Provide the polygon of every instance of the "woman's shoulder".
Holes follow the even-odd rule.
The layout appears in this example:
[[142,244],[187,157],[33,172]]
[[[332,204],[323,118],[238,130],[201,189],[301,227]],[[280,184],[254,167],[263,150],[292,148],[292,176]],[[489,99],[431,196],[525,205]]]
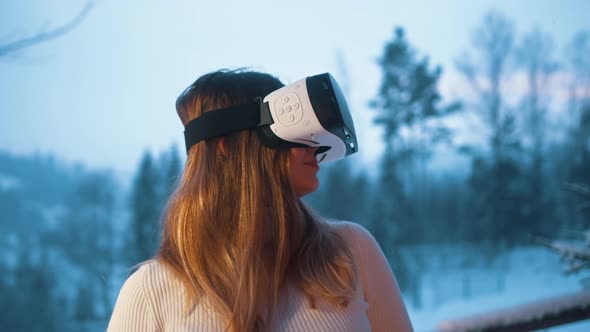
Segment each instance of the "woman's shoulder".
[[381,251],[379,245],[373,235],[363,226],[354,222],[338,220],[327,220],[328,223],[333,231],[340,235],[349,246],[355,256],[364,256],[369,251]]
[[157,259],[150,259],[136,266],[137,269],[129,275],[127,281],[132,281],[138,283],[144,283],[154,281],[165,280],[169,279],[171,271],[161,262]]
[[122,291],[127,290],[141,293],[149,298],[153,298],[150,294],[164,295],[164,290],[179,289],[175,287],[171,287],[179,282],[170,269],[162,262],[156,259],[151,259],[141,264],[137,270],[130,275],[124,283],[121,293]]
[[171,270],[163,263],[156,259],[151,259],[141,264],[137,270],[131,274],[123,284],[119,296],[137,298],[141,297],[146,302],[153,306],[157,306],[162,297],[174,296],[179,294],[169,294],[176,291],[182,287],[177,287],[180,282]]
[[[132,331],[157,330],[158,325],[167,319],[162,313],[180,311],[183,297],[178,297],[182,291],[179,282],[170,269],[161,262],[155,259],[151,259],[141,264],[137,270],[129,275],[121,287],[109,325],[108,331]],[[168,311],[165,310],[170,304],[175,307]]]
[[334,231],[344,238],[348,242],[363,243],[367,241],[373,242],[375,240],[372,234],[363,226],[357,223],[348,221],[338,220],[327,220],[327,222],[333,231]]

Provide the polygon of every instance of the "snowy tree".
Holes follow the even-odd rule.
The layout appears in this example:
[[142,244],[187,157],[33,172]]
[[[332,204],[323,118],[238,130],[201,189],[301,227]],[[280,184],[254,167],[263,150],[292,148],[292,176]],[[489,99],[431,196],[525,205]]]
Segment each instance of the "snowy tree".
[[391,261],[401,288],[409,291],[417,306],[420,306],[419,282],[417,269],[409,269],[406,261],[421,262],[418,257],[405,258],[401,253],[400,246],[414,244],[421,241],[422,234],[430,230],[430,225],[420,223],[416,216],[416,207],[412,202],[410,185],[415,179],[409,169],[424,166],[435,144],[450,138],[450,131],[440,124],[438,120],[460,109],[460,103],[442,104],[441,96],[438,90],[438,82],[443,69],[439,67],[431,68],[428,57],[419,57],[406,38],[404,30],[399,27],[395,29],[393,39],[387,42],[379,61],[382,77],[378,93],[370,105],[376,110],[375,124],[383,128],[383,140],[385,144],[375,195],[375,199],[371,208],[370,228]]
[[551,183],[554,177],[546,176],[548,162],[546,147],[547,143],[546,132],[550,129],[547,117],[551,102],[550,84],[559,65],[555,59],[553,51],[555,47],[551,36],[536,28],[524,36],[516,48],[516,60],[518,67],[524,71],[528,87],[527,92],[522,99],[519,115],[519,126],[521,133],[526,170],[523,175],[525,201],[522,207],[525,212],[522,216],[524,226],[529,232],[547,234],[555,232],[560,225],[552,220],[556,219],[552,212],[554,208]]
[[[565,274],[576,274],[590,271],[590,229],[582,232],[583,240],[579,241],[560,241],[556,240],[545,242],[547,246],[558,253],[566,264]],[[585,275],[582,279],[582,283],[586,288],[590,288],[590,275]]]
[[105,321],[112,305],[109,291],[111,286],[109,282],[115,260],[113,253],[114,237],[115,195],[118,186],[111,172],[93,172],[85,176],[71,194],[67,202],[68,208],[61,222],[60,227],[47,234],[46,238],[59,255],[64,257],[72,268],[70,277],[78,275],[77,300],[74,316],[76,320],[84,319],[78,323],[89,323],[97,321]]
[[161,174],[161,193],[160,193],[163,204],[167,201],[169,197],[177,185],[182,171],[182,163],[177,145],[173,143],[170,148],[162,152],[159,159],[159,171]]
[[[428,156],[431,145],[448,137],[450,132],[434,120],[441,118],[459,109],[460,104],[441,105],[441,97],[438,91],[438,82],[442,71],[440,67],[430,68],[428,57],[419,58],[406,38],[404,30],[398,27],[394,33],[394,38],[385,45],[382,57],[379,61],[382,73],[382,78],[377,97],[370,104],[378,112],[373,122],[383,128],[385,148],[381,167],[379,197],[375,210],[375,233],[381,236],[382,245],[387,246],[387,242],[394,240],[401,242],[416,241],[415,236],[421,232],[416,230],[407,194],[409,189],[404,186],[409,181],[404,181],[404,169],[409,167],[421,157]],[[380,225],[395,232],[389,232],[385,229],[377,229]]]
[[142,158],[136,175],[133,182],[130,200],[131,216],[131,222],[128,242],[129,240],[129,262],[132,266],[153,256],[159,244],[160,221],[160,217],[162,205],[160,179],[160,172],[150,152],[146,151]]
[[461,152],[467,152],[472,159],[472,170],[469,184],[472,190],[472,196],[470,204],[472,224],[470,239],[479,243],[484,243],[490,246],[489,253],[499,253],[498,249],[515,242],[519,234],[523,234],[527,229],[524,221],[527,210],[522,208],[527,204],[524,172],[519,162],[522,157],[522,148],[520,139],[517,135],[517,119],[514,110],[508,106],[502,88],[510,73],[509,62],[512,58],[515,47],[515,32],[514,23],[500,12],[492,11],[484,16],[483,21],[474,31],[472,36],[473,51],[462,55],[457,61],[457,67],[471,86],[476,95],[475,113],[489,131],[484,147],[465,146],[461,148]]
[[[565,147],[569,154],[568,163],[569,167],[568,171],[567,182],[574,183],[590,184],[590,173],[588,170],[590,167],[590,98],[586,92],[590,87],[590,60],[588,56],[590,49],[590,31],[583,31],[576,34],[567,49],[568,61],[571,79],[570,84],[569,108],[570,113],[571,125],[569,129],[568,146]],[[584,228],[590,228],[590,209],[583,209],[580,214],[584,220],[582,221]]]
[[[0,278],[0,306],[2,310],[0,317],[0,323],[4,331],[48,331],[61,330],[63,319],[59,318],[61,314],[57,295],[53,287],[55,283],[56,273],[47,262],[34,262],[30,248],[26,248],[19,252],[18,264],[12,269],[2,265],[2,278]],[[30,319],[33,312],[36,319]]]
[[[590,227],[581,233],[580,240],[567,241],[561,240],[540,240],[540,242],[559,254],[566,265],[565,274],[584,274],[581,281],[585,288],[590,288]],[[580,203],[577,210],[582,212],[590,209],[590,186],[578,184],[569,184],[568,189],[578,194],[583,198]]]

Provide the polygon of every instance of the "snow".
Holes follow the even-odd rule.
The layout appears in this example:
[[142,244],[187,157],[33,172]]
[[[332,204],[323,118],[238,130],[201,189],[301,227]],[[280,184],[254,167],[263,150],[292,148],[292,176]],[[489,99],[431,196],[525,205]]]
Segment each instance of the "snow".
[[[64,205],[55,205],[47,207],[39,205],[38,210],[42,215],[45,222],[49,229],[58,229],[63,221],[64,216],[66,215],[67,209]],[[34,203],[28,203],[31,204],[36,204]]]
[[0,191],[8,191],[16,189],[18,189],[22,184],[20,180],[16,178],[3,174],[0,173]]
[[[422,282],[421,291],[423,295],[422,307],[414,307],[410,298],[404,296],[415,331],[420,332],[436,331],[443,322],[490,312],[566,294],[581,291],[580,277],[572,276],[566,276],[562,274],[563,266],[560,261],[559,255],[545,248],[539,247],[521,247],[497,259],[495,264],[484,264],[469,268],[444,270],[440,266],[424,273],[421,278]],[[565,325],[549,329],[549,331],[590,332],[590,320],[578,323]],[[466,280],[471,280],[472,292],[465,294],[460,291],[458,286]],[[434,260],[429,264],[434,265],[440,264]],[[439,294],[434,301],[432,294]],[[433,257],[437,251],[432,251]]]

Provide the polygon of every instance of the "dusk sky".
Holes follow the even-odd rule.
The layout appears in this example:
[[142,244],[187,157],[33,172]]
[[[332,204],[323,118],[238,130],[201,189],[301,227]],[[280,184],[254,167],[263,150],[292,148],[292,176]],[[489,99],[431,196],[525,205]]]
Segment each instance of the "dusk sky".
[[[497,9],[514,21],[518,38],[536,26],[554,38],[557,57],[561,57],[565,45],[577,31],[590,29],[590,1],[316,1],[305,0],[285,2],[273,1],[126,1],[104,0],[95,3],[87,18],[74,30],[60,38],[0,59],[0,149],[18,154],[51,153],[69,162],[80,161],[94,168],[113,168],[126,175],[134,170],[142,153],[148,148],[157,153],[175,143],[183,150],[182,126],[176,115],[173,103],[180,92],[202,74],[221,68],[249,67],[276,75],[285,83],[323,72],[330,72],[347,87],[349,103],[358,128],[360,152],[357,161],[370,162],[379,155],[379,131],[370,125],[373,112],[366,104],[376,95],[380,79],[379,67],[376,62],[396,26],[405,28],[408,39],[421,55],[428,55],[432,64],[441,64],[444,69],[441,88],[446,98],[462,97],[466,86],[457,74],[453,64],[459,54],[471,49],[471,33],[488,10]],[[57,26],[75,16],[85,3],[81,0],[56,1],[22,0],[0,2],[0,44]]]

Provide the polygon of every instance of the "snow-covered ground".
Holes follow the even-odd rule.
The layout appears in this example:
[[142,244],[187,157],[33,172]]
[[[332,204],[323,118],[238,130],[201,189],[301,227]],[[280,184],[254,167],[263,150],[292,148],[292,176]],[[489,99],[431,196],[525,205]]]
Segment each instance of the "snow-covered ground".
[[[421,276],[422,284],[421,293],[422,301],[420,308],[413,306],[410,298],[406,300],[410,316],[416,331],[436,331],[436,327],[442,322],[447,320],[467,317],[471,315],[514,306],[540,300],[545,298],[574,292],[582,289],[577,276],[565,276],[561,273],[565,266],[559,261],[558,255],[544,248],[538,247],[527,247],[515,250],[505,255],[487,268],[483,266],[459,269],[455,267],[451,268],[446,271],[438,268],[427,271]],[[590,331],[590,319],[578,323],[565,325],[550,329],[550,331],[574,331],[586,332]]]
[[18,179],[14,177],[4,174],[0,173],[0,191],[7,191],[15,189],[20,187],[22,182]]

